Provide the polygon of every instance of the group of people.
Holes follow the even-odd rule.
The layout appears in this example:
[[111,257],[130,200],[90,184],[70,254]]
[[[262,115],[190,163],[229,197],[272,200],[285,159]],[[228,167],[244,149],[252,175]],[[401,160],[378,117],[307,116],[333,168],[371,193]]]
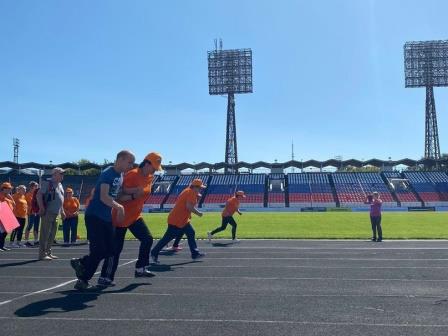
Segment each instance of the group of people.
[[[173,239],[178,243],[182,236],[186,235],[192,259],[202,258],[205,254],[198,249],[195,237],[195,231],[191,223],[192,213],[200,217],[204,214],[198,210],[197,206],[201,190],[206,187],[200,179],[194,179],[191,183],[178,197],[173,208],[170,212],[167,219],[167,230],[163,236],[152,249],[153,237],[141,215],[144,204],[151,192],[155,172],[162,170],[162,157],[159,153],[151,152],[140,163],[137,168],[133,168],[135,160],[134,154],[126,149],[117,154],[114,165],[104,170],[100,175],[94,189],[93,195],[85,211],[85,219],[89,243],[89,254],[82,257],[72,259],[71,264],[78,279],[75,285],[75,289],[84,290],[90,287],[89,282],[95,273],[100,263],[104,260],[97,286],[104,288],[114,285],[114,279],[123,247],[126,233],[128,229],[140,242],[140,247],[134,273],[134,277],[154,277],[149,268],[149,264],[159,264],[158,256],[161,250]],[[237,197],[243,197],[244,193],[239,193]]]
[[[202,217],[203,213],[198,209],[197,204],[201,197],[201,191],[206,187],[201,179],[194,179],[188,187],[181,192],[167,218],[167,229],[163,236],[152,249],[153,237],[141,214],[144,204],[151,192],[155,172],[162,170],[162,157],[159,153],[150,152],[135,169],[135,155],[127,150],[122,150],[117,155],[113,166],[106,169],[101,173],[91,194],[85,212],[85,221],[89,243],[89,253],[81,258],[75,258],[70,261],[78,280],[75,285],[75,289],[84,290],[90,287],[89,282],[95,273],[100,263],[104,260],[97,286],[105,288],[114,285],[114,279],[128,229],[141,243],[134,273],[135,277],[154,277],[149,268],[150,263],[158,265],[160,251],[174,239],[173,250],[178,250],[181,238],[186,235],[192,259],[202,258],[205,254],[198,249],[195,237],[195,231],[191,223],[192,214]],[[73,195],[73,191],[70,187],[64,191],[62,184],[64,173],[62,168],[57,167],[52,170],[52,175],[50,179],[42,182],[40,186],[35,182],[30,182],[28,193],[23,185],[17,186],[15,195],[10,195],[13,187],[8,181],[0,185],[0,202],[6,202],[13,211],[20,225],[11,234],[11,242],[17,241],[16,245],[20,247],[27,216],[29,221],[25,231],[25,240],[29,244],[29,234],[33,229],[34,245],[39,244],[39,260],[51,260],[59,258],[51,250],[56,235],[57,227],[56,219],[59,215],[63,220],[64,243],[75,242],[77,237],[78,216],[80,207],[79,201]],[[232,240],[237,243],[236,234],[237,224],[233,217],[234,213],[242,214],[239,208],[241,199],[246,197],[243,191],[237,191],[227,202],[222,214],[221,226],[207,233],[209,241],[218,233],[226,229],[227,225],[232,225]],[[382,202],[377,192],[365,200],[371,207],[370,215],[374,241],[382,242],[381,215]],[[6,232],[0,232],[0,250],[9,250],[5,245]]]
[[[0,251],[7,251],[13,248],[30,247],[39,246],[39,252],[38,256],[40,260],[50,260],[57,259],[56,255],[52,254],[51,247],[54,243],[57,231],[57,217],[60,216],[63,222],[63,231],[64,245],[76,244],[77,236],[78,217],[80,208],[80,203],[78,199],[73,196],[73,191],[70,187],[64,190],[61,183],[64,175],[64,169],[57,167],[52,170],[52,175],[48,180],[42,181],[40,185],[34,181],[29,182],[28,188],[24,185],[20,185],[15,188],[15,193],[12,195],[13,187],[11,183],[5,182],[0,185],[0,202],[6,202],[16,217],[19,226],[10,233],[10,243],[7,247],[5,243],[7,235],[6,231],[0,229]],[[33,240],[29,240],[31,231],[33,235]]]

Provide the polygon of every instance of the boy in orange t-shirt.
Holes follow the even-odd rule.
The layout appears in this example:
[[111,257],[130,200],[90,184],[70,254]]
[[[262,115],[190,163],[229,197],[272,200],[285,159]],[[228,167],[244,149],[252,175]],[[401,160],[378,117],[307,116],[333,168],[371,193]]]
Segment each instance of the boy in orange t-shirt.
[[188,188],[185,189],[178,197],[174,207],[169,214],[167,221],[168,223],[168,228],[164,235],[151,252],[152,262],[154,264],[159,264],[158,256],[163,247],[167,245],[172,240],[185,234],[187,237],[192,259],[197,259],[202,257],[206,254],[200,252],[197,247],[195,239],[195,232],[190,222],[192,213],[202,218],[203,213],[199,211],[196,207],[199,195],[201,190],[206,187],[203,183],[201,179],[194,179]]
[[[12,211],[13,209],[14,211],[15,203],[13,199],[13,198],[10,194],[12,189],[12,185],[8,182],[5,182],[0,185],[0,203],[2,202],[6,202]],[[9,251],[10,249],[5,247],[4,245],[6,236],[7,236],[7,232],[2,232],[4,231],[0,230],[0,251]]]
[[123,220],[118,220],[115,212],[112,213],[112,219],[115,230],[114,240],[115,254],[104,261],[100,277],[97,284],[101,287],[107,287],[112,285],[123,247],[126,233],[128,229],[140,242],[139,255],[135,267],[134,277],[152,277],[155,275],[148,269],[149,263],[149,256],[153,241],[153,238],[146,224],[141,215],[145,203],[151,192],[154,173],[162,170],[161,162],[162,158],[160,154],[155,152],[150,152],[140,164],[138,168],[133,169],[126,173],[123,180],[122,191],[118,201],[124,207],[125,215]]
[[244,198],[246,197],[243,191],[237,191],[234,196],[228,199],[226,203],[225,207],[222,213],[222,222],[221,226],[212,231],[207,233],[209,242],[210,242],[214,234],[225,230],[229,223],[232,227],[232,242],[239,242],[236,238],[236,234],[237,224],[232,216],[236,211],[239,215],[243,215],[239,209],[240,203],[240,199]]
[[78,218],[80,206],[79,200],[75,197],[73,197],[73,188],[66,188],[65,194],[65,198],[63,203],[63,207],[65,215],[63,222],[63,233],[64,245],[68,246],[76,243],[77,235]]
[[[16,189],[16,193],[12,196],[15,203],[14,214],[16,218],[20,225],[17,229],[13,230],[10,237],[10,247],[16,248],[17,247],[24,247],[21,242],[24,228],[25,227],[28,210],[28,206],[27,201],[25,196],[26,192],[26,187],[23,185],[19,185]],[[16,239],[18,242],[14,243]]]

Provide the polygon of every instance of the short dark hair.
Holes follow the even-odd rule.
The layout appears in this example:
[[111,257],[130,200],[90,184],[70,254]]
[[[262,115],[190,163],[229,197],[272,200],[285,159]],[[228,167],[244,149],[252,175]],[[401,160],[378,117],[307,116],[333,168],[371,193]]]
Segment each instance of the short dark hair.
[[34,181],[30,181],[29,184],[29,186],[34,187],[32,186],[37,186],[38,184],[38,183]]
[[121,159],[128,156],[134,156],[134,154],[128,150],[122,150],[119,152],[118,153],[116,157],[116,160]]

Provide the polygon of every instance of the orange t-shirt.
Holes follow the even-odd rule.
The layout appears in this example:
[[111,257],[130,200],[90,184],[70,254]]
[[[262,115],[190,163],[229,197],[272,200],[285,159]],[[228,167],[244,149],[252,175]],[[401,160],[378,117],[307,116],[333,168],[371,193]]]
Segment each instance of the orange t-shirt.
[[141,217],[141,213],[145,202],[149,196],[151,192],[153,177],[153,175],[143,176],[139,168],[135,168],[126,173],[124,177],[123,182],[122,188],[143,188],[144,192],[143,195],[133,200],[118,202],[123,205],[125,213],[125,217],[123,221],[118,222],[116,216],[117,212],[114,208],[112,212],[112,217],[113,225],[117,227],[128,227],[131,225]]
[[25,194],[25,198],[27,202],[28,208],[28,214],[31,214],[32,201],[34,192],[32,191],[30,191]]
[[64,199],[63,208],[67,218],[73,217],[77,216],[73,214],[78,211],[79,211],[80,206],[80,202],[79,201],[76,197],[72,197],[71,199],[66,198]]
[[234,216],[232,215],[239,209],[240,203],[236,196],[229,198],[226,203],[225,207],[222,213],[222,217]]
[[9,204],[10,209],[14,211],[15,204],[13,200],[10,199],[5,197],[4,194],[0,194],[0,202],[7,202],[8,206]]
[[25,195],[21,195],[20,193],[14,193],[13,197],[15,204],[14,211],[14,215],[18,218],[25,218],[27,217],[28,209],[28,203],[27,203]]
[[185,226],[190,222],[191,216],[191,212],[187,208],[187,203],[191,203],[196,206],[198,199],[198,193],[192,189],[188,187],[179,195],[173,208],[169,214],[167,221],[169,225],[175,226],[179,228],[183,228]]

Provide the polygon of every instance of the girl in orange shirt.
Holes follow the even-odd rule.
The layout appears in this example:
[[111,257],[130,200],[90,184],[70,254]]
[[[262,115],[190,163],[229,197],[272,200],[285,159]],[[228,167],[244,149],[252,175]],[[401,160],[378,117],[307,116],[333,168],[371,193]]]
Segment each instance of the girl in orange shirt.
[[79,200],[75,197],[73,197],[73,191],[71,188],[67,188],[65,192],[66,197],[64,201],[63,206],[65,214],[65,218],[63,220],[63,232],[64,244],[68,246],[72,244],[76,243],[77,236],[78,216],[79,212],[80,204]]
[[[10,237],[10,247],[17,248],[25,246],[21,243],[24,227],[25,227],[28,210],[28,204],[25,196],[26,192],[26,187],[23,185],[19,185],[16,189],[16,193],[12,196],[15,203],[14,211],[14,215],[15,215],[20,225],[17,229],[13,230]],[[15,243],[14,243],[16,239],[18,241]]]

